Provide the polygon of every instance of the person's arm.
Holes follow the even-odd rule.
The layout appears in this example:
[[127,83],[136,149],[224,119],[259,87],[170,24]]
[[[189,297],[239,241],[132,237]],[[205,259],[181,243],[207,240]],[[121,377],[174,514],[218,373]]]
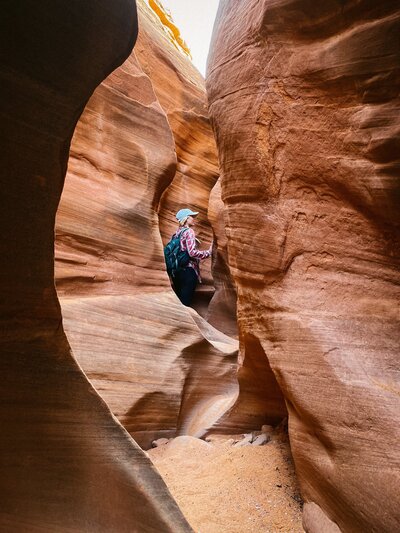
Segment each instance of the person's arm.
[[212,244],[208,250],[201,251],[197,249],[195,235],[194,231],[190,227],[182,236],[182,240],[188,253],[191,258],[196,258],[201,260],[207,258],[211,256]]

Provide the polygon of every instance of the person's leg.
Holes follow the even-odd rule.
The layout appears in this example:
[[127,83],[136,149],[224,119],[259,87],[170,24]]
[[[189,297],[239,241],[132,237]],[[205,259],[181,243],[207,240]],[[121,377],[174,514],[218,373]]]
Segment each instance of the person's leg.
[[179,299],[180,289],[180,280],[177,272],[176,275],[172,277],[172,287],[175,293],[178,297]]
[[175,275],[173,278],[173,287],[176,294],[181,301],[182,287],[184,286],[185,282],[184,270],[182,269],[178,269],[180,270],[176,271]]
[[194,292],[197,285],[198,281],[197,275],[193,268],[187,267],[181,270],[177,273],[178,283],[177,293],[178,297],[182,303],[186,306],[190,306],[192,301]]

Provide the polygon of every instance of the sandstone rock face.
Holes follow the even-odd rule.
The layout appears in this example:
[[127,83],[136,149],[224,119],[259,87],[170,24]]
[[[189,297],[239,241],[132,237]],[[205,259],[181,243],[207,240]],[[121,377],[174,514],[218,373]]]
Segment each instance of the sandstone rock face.
[[399,108],[399,14],[397,2],[374,3],[362,1],[311,3],[304,1],[221,1],[209,63],[207,80],[211,113],[217,138],[222,176],[222,195],[226,211],[229,265],[238,292],[238,317],[243,367],[256,374],[257,364],[270,364],[282,392],[289,412],[290,441],[307,508],[320,510],[307,513],[307,531],[319,530],[312,520],[329,523],[345,532],[392,532],[400,529],[397,487],[399,482],[398,365],[399,341],[398,284],[399,248],[397,238],[399,226],[398,204]]
[[[182,306],[172,291],[164,266],[162,235],[165,239],[175,230],[174,215],[191,190],[191,206],[200,210],[203,223],[200,231],[208,244],[211,239],[211,228],[206,219],[209,192],[216,180],[216,150],[206,112],[204,82],[186,57],[180,55],[163,33],[163,27],[142,1],[139,5],[140,36],[134,52],[124,64],[103,82],[93,94],[77,126],[71,147],[71,155],[63,194],[57,215],[56,234],[56,283],[61,302],[65,330],[75,356],[90,380],[112,411],[141,446],[149,447],[154,439],[185,434],[200,436],[214,426],[236,399],[238,392],[236,376],[237,342],[221,334],[190,310]],[[180,189],[176,182],[189,182]]]
[[215,292],[207,309],[207,313],[206,318],[211,324],[230,336],[237,337],[237,328],[236,307],[237,295],[233,280],[230,272],[226,232],[227,223],[225,219],[225,213],[224,204],[221,197],[221,180],[219,179],[212,190],[210,195],[209,208],[209,219],[213,228],[215,242],[212,269]]
[[[210,192],[217,180],[219,171],[216,146],[209,119],[206,92],[203,78],[186,56],[178,52],[171,42],[168,27],[166,32],[153,12],[146,8],[146,4],[140,3],[140,28],[137,45],[135,51],[143,69],[152,80],[154,90],[162,107],[166,113],[174,138],[177,158],[177,169],[171,184],[165,191],[160,202],[159,211],[160,232],[165,245],[176,230],[175,214],[181,208],[187,206],[199,212],[196,230],[197,235],[201,241],[200,249],[207,249],[212,240],[212,230],[207,218],[207,212]],[[204,261],[202,265],[202,285],[198,288],[194,307],[204,315],[213,291],[213,280],[211,274],[211,261]]]
[[166,273],[156,211],[162,193],[174,177],[176,162],[173,137],[167,118],[156,97],[151,81],[141,68],[133,52],[128,60],[102,83],[94,93],[77,125],[73,140],[64,191],[57,216],[56,237],[56,269],[57,289],[60,296],[99,296],[167,289],[170,285]]
[[76,123],[91,93],[104,77],[130,54],[137,32],[135,2],[122,0],[108,1],[64,2],[45,0],[39,3],[6,1],[2,6],[2,22],[0,36],[0,92],[1,148],[0,153],[2,242],[1,246],[0,307],[2,317],[0,411],[0,478],[1,490],[0,531],[89,531],[191,531],[163,482],[145,455],[116,420],[90,384],[73,357],[63,330],[60,309],[54,285],[54,221],[66,169],[70,141]]

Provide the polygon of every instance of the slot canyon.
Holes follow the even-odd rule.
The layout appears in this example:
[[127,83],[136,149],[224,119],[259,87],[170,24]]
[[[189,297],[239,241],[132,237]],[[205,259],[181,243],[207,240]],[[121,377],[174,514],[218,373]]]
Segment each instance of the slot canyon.
[[[204,79],[191,61],[189,49],[161,0],[19,0],[3,0],[0,39],[0,150],[2,243],[1,247],[0,532],[209,533],[395,533],[400,531],[399,331],[400,5],[399,0],[321,0],[220,0]],[[176,212],[186,206],[198,212],[196,231],[202,250],[214,242],[212,258],[202,262],[202,279],[190,308],[176,297],[166,270],[163,249],[177,228]]]

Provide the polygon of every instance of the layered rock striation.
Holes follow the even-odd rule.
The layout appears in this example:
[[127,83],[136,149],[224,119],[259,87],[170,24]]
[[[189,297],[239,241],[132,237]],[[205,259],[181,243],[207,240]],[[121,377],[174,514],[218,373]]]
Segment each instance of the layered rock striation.
[[[135,51],[142,67],[152,81],[154,89],[161,106],[165,112],[173,134],[177,159],[176,172],[170,185],[163,193],[158,210],[160,229],[164,245],[176,230],[175,212],[186,206],[199,212],[196,233],[201,242],[200,248],[207,249],[212,240],[213,234],[207,215],[210,193],[218,178],[219,171],[216,145],[209,118],[204,79],[185,55],[178,53],[171,43],[168,35],[153,12],[143,2],[140,9],[140,30]],[[211,273],[211,261],[205,261],[202,265],[202,285],[197,292],[199,296],[204,292],[204,298],[199,297],[195,303],[196,307],[204,316],[207,304],[213,292],[213,281]]]
[[[400,527],[397,487],[399,482],[398,381],[399,325],[398,169],[399,165],[399,42],[400,18],[397,1],[374,4],[367,1],[325,2],[317,6],[304,1],[246,1],[223,0],[220,5],[209,60],[207,86],[221,165],[221,182],[227,228],[229,268],[238,293],[238,319],[243,378],[240,384],[254,400],[272,391],[274,410],[288,408],[291,445],[306,505],[304,525],[309,532],[323,531],[364,532],[395,532]],[[258,366],[271,367],[277,383],[270,389],[272,376],[261,378]],[[240,396],[231,416],[240,415]]]
[[213,228],[214,236],[214,246],[212,266],[213,279],[215,291],[211,300],[208,306],[206,315],[207,321],[225,333],[233,337],[237,338],[237,332],[236,305],[237,295],[233,280],[230,272],[226,231],[227,223],[225,219],[226,212],[224,208],[224,204],[221,197],[221,179],[218,179],[210,194],[209,207],[208,215]]
[[[221,334],[190,310],[182,306],[171,289],[163,258],[163,244],[176,229],[175,212],[186,204],[200,211],[200,236],[204,237],[206,248],[211,240],[212,230],[207,220],[208,196],[217,178],[217,161],[215,143],[207,114],[204,81],[186,57],[178,52],[168,39],[159,20],[143,1],[138,4],[140,33],[135,49],[126,62],[99,86],[89,101],[75,131],[64,190],[57,215],[56,232],[56,284],[61,303],[64,326],[74,354],[90,380],[112,411],[141,446],[148,447],[155,438],[180,434],[201,435],[214,426],[236,398],[238,389],[235,373],[237,342]],[[205,289],[210,290],[210,275],[203,268]]]
[[77,121],[88,99],[97,85],[130,54],[137,32],[135,2],[120,0],[111,3],[101,0],[69,3],[45,0],[37,4],[29,1],[3,3],[0,36],[0,122],[1,221],[3,237],[1,243],[0,308],[2,321],[1,350],[0,427],[0,482],[1,486],[0,527],[2,531],[191,531],[162,480],[146,456],[117,421],[91,385],[73,357],[63,329],[61,312],[54,285],[54,221],[66,171],[70,141]]

